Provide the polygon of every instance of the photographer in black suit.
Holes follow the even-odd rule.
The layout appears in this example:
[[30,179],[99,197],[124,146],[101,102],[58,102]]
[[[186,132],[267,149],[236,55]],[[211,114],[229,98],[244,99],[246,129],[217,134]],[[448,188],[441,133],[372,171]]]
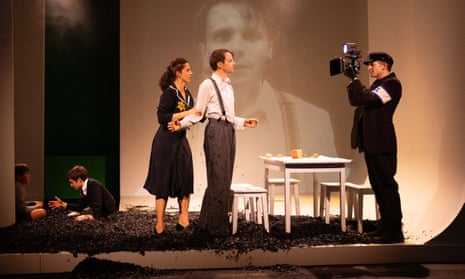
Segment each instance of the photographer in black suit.
[[397,144],[395,130],[393,123],[393,115],[402,95],[402,84],[391,70],[394,61],[391,56],[383,52],[369,53],[369,59],[363,62],[367,66],[371,77],[376,79],[369,88],[365,87],[357,77],[356,71],[347,70],[344,74],[350,78],[352,82],[347,86],[348,97],[351,105],[361,109],[359,121],[354,122],[355,128],[358,133],[358,147],[364,154],[370,183],[374,191],[381,215],[381,228],[374,234],[373,242],[380,243],[395,243],[404,241],[402,230],[402,215],[400,197],[398,189],[398,184],[394,178],[397,166]]

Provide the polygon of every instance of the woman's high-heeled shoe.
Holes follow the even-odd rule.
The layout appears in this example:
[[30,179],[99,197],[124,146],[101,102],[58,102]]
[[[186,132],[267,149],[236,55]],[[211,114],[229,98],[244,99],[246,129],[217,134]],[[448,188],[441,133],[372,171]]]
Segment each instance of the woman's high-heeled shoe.
[[177,222],[176,229],[177,231],[181,231],[185,229],[187,226],[185,227],[178,223]]
[[152,230],[152,234],[155,236],[162,236],[166,234],[166,232],[164,230],[160,232],[157,232],[156,228],[153,228]]

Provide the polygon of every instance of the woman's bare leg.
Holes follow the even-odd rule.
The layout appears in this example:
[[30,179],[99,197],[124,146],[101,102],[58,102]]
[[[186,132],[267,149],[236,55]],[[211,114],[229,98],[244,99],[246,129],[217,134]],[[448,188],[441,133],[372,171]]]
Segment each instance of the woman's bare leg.
[[156,199],[155,204],[156,215],[156,219],[155,232],[158,234],[160,234],[164,232],[165,226],[164,221],[166,205],[166,200],[162,198],[160,199]]
[[181,199],[178,199],[178,201],[180,212],[178,222],[181,226],[185,228],[186,227],[189,225],[189,214],[188,212],[189,208],[190,196],[186,196]]

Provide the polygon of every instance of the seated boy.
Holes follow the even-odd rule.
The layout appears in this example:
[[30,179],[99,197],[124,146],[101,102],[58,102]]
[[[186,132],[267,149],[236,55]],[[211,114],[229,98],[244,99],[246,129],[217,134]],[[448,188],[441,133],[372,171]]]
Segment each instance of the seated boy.
[[32,176],[30,169],[28,165],[24,163],[19,163],[15,165],[15,206],[16,222],[28,220],[36,220],[44,218],[46,215],[46,211],[43,207],[43,202],[39,201],[28,201],[27,198],[26,186],[30,184]]
[[102,217],[106,217],[116,211],[116,203],[114,198],[110,192],[106,189],[104,185],[97,180],[88,177],[88,172],[86,168],[77,164],[67,172],[67,178],[71,187],[81,192],[81,197],[77,204],[73,204],[62,201],[59,197],[55,196],[55,200],[48,203],[49,207],[53,209],[58,208],[65,208],[71,210],[70,216],[77,216],[75,220],[79,221]]

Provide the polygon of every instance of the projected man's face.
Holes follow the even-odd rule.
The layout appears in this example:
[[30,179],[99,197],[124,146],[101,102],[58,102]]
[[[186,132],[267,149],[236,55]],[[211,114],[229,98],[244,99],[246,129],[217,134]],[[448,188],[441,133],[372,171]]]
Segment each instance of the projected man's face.
[[213,5],[208,11],[206,21],[206,34],[205,43],[203,47],[205,57],[208,57],[213,49],[224,48],[232,50],[237,64],[233,76],[235,85],[240,85],[240,83],[256,82],[262,80],[267,61],[271,56],[271,48],[268,36],[263,23],[257,11],[255,11],[244,2],[234,3],[225,2]]

